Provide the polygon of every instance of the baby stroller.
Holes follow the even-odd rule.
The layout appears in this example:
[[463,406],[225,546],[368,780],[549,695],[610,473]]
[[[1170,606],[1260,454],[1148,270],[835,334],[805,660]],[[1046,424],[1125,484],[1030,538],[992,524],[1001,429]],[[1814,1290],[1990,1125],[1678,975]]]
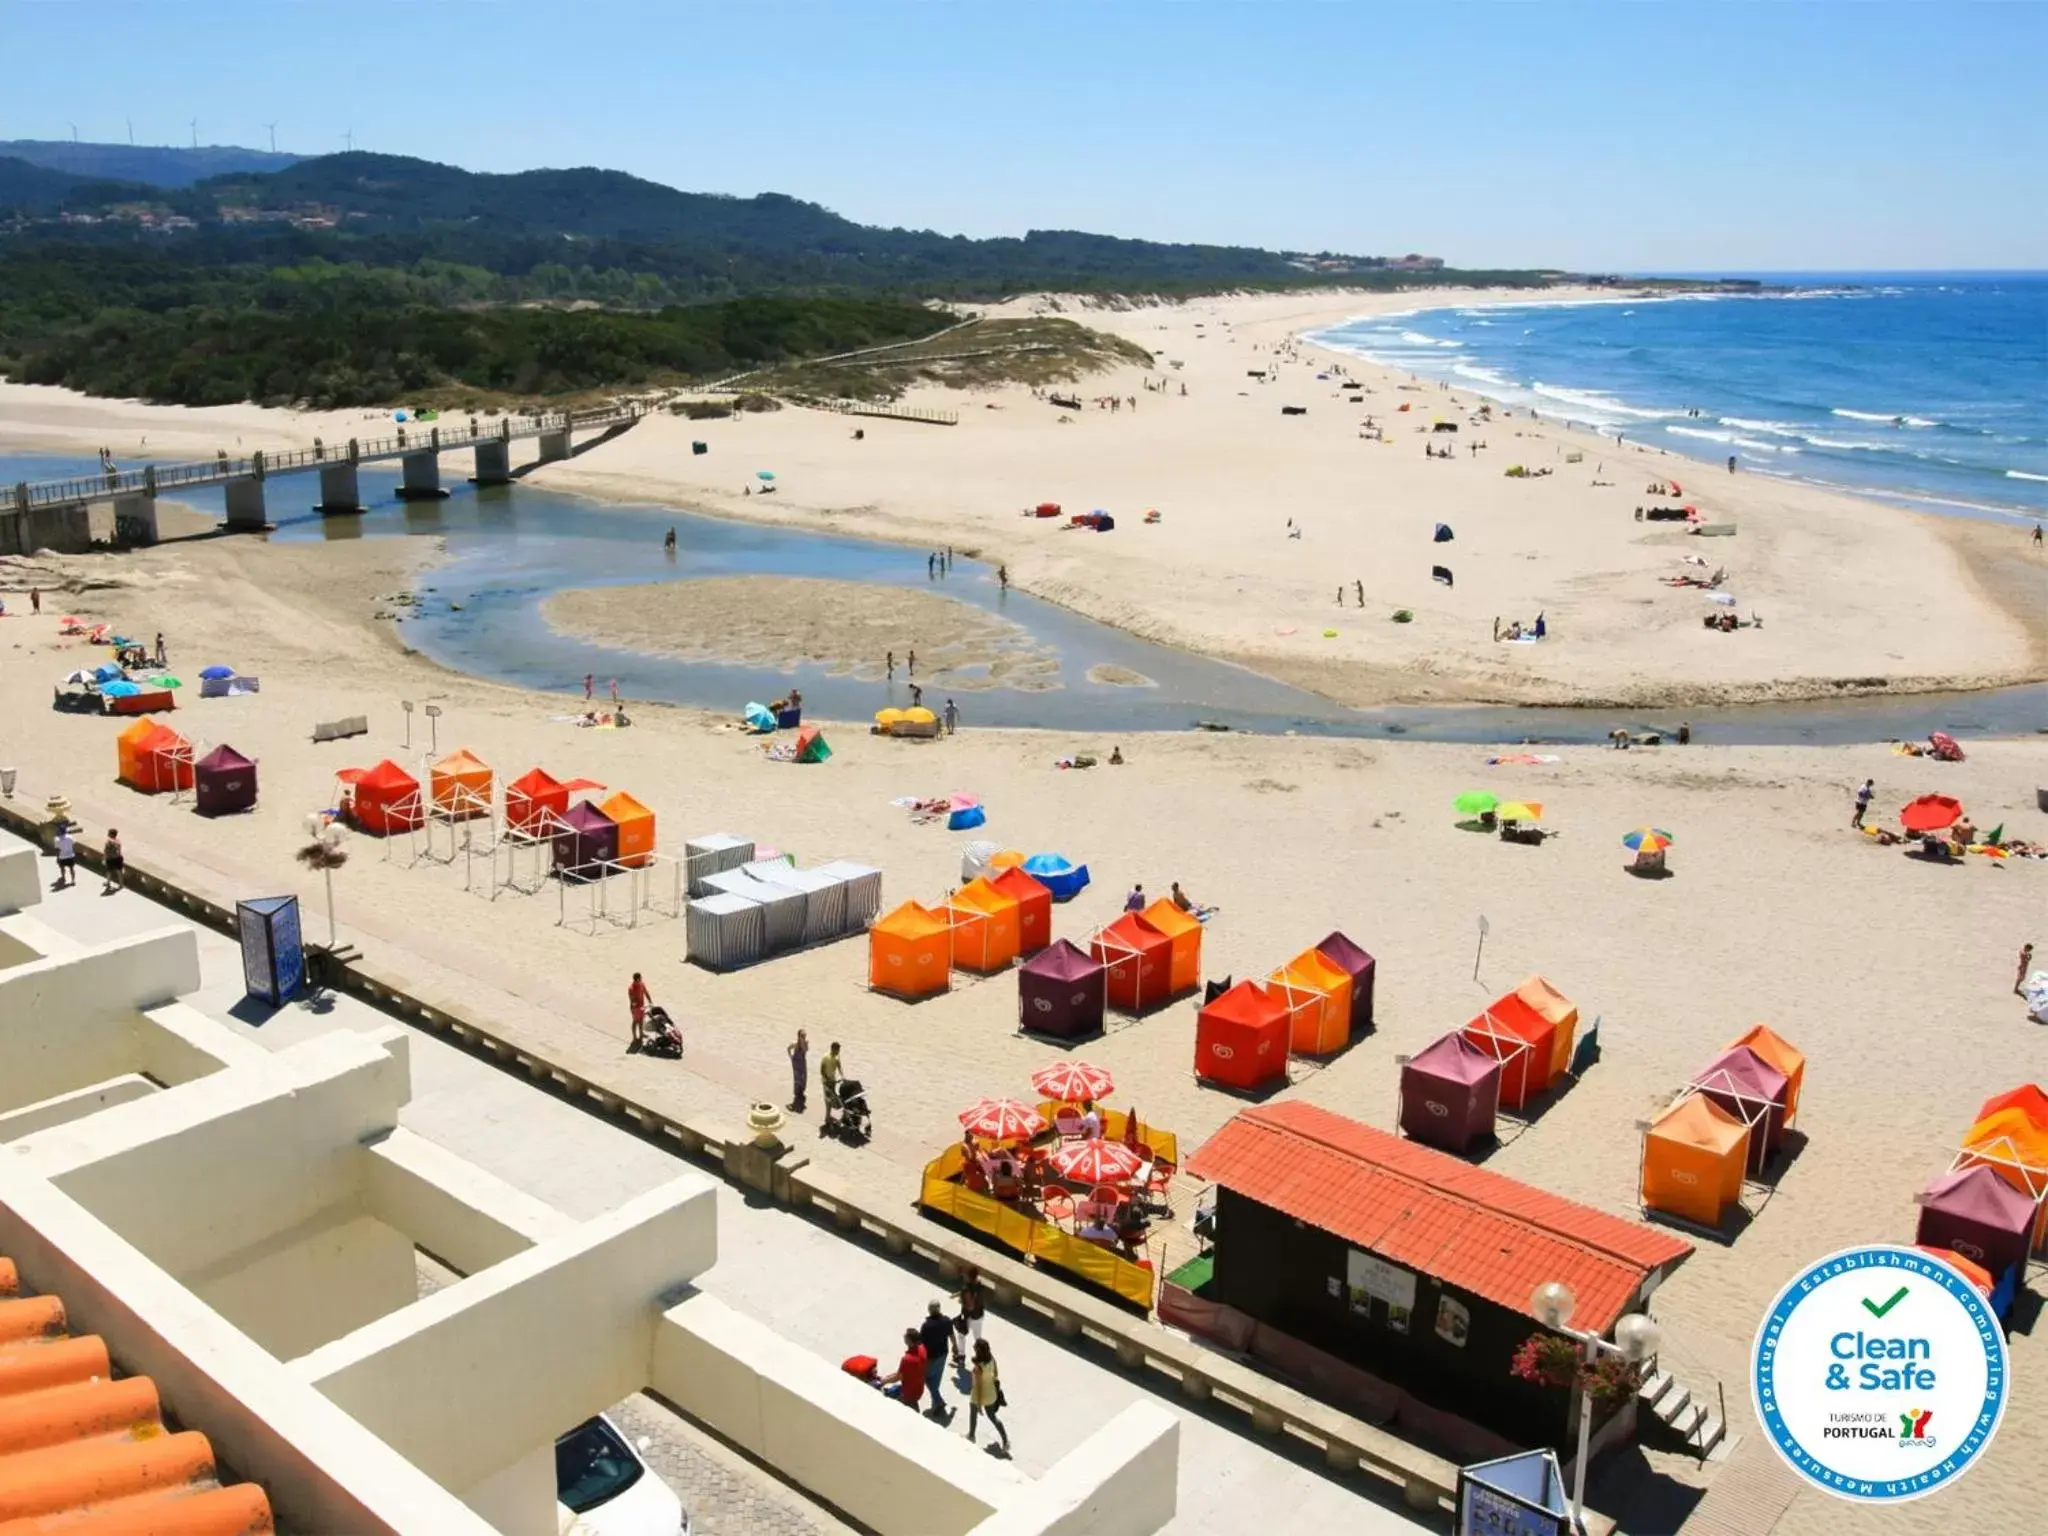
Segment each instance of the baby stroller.
[[846,1144],[856,1146],[864,1144],[871,1138],[871,1114],[861,1082],[843,1078],[839,1084],[836,1104],[828,1102],[825,1121],[822,1127],[823,1134],[833,1135]]
[[664,1007],[657,1004],[649,1007],[643,1026],[641,1054],[674,1060],[685,1054],[682,1033]]

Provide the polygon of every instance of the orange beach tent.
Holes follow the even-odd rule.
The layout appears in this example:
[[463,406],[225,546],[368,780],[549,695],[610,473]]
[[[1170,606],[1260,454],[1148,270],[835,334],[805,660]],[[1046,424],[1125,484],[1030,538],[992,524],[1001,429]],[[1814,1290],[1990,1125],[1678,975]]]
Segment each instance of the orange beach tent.
[[350,789],[347,810],[353,822],[361,830],[379,835],[388,835],[420,826],[424,820],[417,779],[387,758],[368,769],[342,769],[336,777]]
[[193,787],[193,766],[190,745],[177,731],[143,716],[116,736],[118,780],[149,794]]
[[1200,922],[1179,908],[1169,899],[1161,898],[1144,909],[1141,914],[1142,920],[1171,940],[1168,986],[1170,992],[1175,995],[1198,988],[1201,980],[1201,952],[1203,928]]
[[1640,1198],[1643,1209],[1657,1211],[1709,1227],[1719,1227],[1727,1207],[1740,1197],[1751,1129],[1701,1093],[1692,1092],[1670,1108],[1645,1131],[1641,1171]]
[[653,811],[624,791],[617,791],[604,800],[597,808],[618,826],[618,861],[628,867],[641,867],[651,862],[655,850],[656,819]]
[[950,986],[951,926],[944,912],[931,910],[912,900],[876,920],[869,929],[870,948],[869,987],[909,1000],[945,992]]
[[[1767,1064],[1785,1077],[1787,1085],[1784,1124],[1788,1127],[1794,1123],[1803,1079],[1805,1056],[1766,1025],[1758,1024],[1729,1043],[1723,1050],[1746,1046]],[[1990,1110],[1989,1106],[1980,1112],[1980,1118]]]
[[954,967],[988,973],[1007,967],[1019,953],[1018,903],[995,887],[987,878],[979,877],[958,889],[946,902],[945,909],[951,928],[951,956]]
[[1030,955],[1048,946],[1052,942],[1051,923],[1052,897],[1047,887],[1019,867],[1006,867],[998,874],[987,877],[992,886],[1017,904],[1019,954]]
[[2029,1083],[1988,1099],[1980,1108],[1977,1118],[1980,1122],[2005,1109],[2017,1109],[2034,1125],[2048,1129],[2048,1095],[2039,1086]]
[[1164,1002],[1170,994],[1171,940],[1136,914],[1127,912],[1099,931],[1090,943],[1090,955],[1108,971],[1106,994],[1109,1007],[1134,1015]]
[[1527,978],[1517,987],[1515,995],[1555,1028],[1551,1069],[1552,1080],[1566,1073],[1571,1063],[1579,1017],[1576,1005],[1560,993],[1541,975]]
[[459,819],[490,815],[495,777],[491,768],[465,749],[459,749],[432,765],[429,783],[430,800],[435,811],[444,817]]
[[[1502,1061],[1501,1108],[1518,1110],[1531,1098],[1545,1092],[1558,1074],[1559,1025],[1527,1000],[1519,988],[1499,998],[1463,1029],[1466,1040]],[[1569,1062],[1569,1047],[1563,1058]]]
[[1310,948],[1273,973],[1266,985],[1287,1005],[1290,1022],[1290,1049],[1294,1054],[1323,1055],[1339,1050],[1349,1040],[1352,981],[1349,973],[1331,963],[1316,950]]

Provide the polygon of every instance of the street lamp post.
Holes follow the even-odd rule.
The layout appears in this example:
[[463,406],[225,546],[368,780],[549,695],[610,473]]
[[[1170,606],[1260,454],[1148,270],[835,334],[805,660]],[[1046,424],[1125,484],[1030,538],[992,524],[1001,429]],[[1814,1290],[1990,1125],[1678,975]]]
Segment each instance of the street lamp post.
[[339,947],[332,886],[332,871],[347,862],[346,831],[342,826],[320,813],[313,813],[307,817],[307,829],[311,842],[297,854],[301,862],[323,874],[330,935],[328,948],[331,952]]
[[[1574,1330],[1569,1325],[1577,1300],[1570,1287],[1559,1280],[1539,1285],[1531,1296],[1531,1310],[1545,1326],[1570,1337],[1580,1345],[1582,1366],[1589,1366],[1600,1353],[1612,1354],[1635,1366],[1656,1354],[1662,1336],[1658,1325],[1645,1314],[1631,1313],[1617,1321],[1613,1345],[1593,1333]],[[1592,1414],[1592,1394],[1583,1381],[1578,1383],[1580,1406],[1577,1449],[1574,1467],[1571,1514],[1574,1530],[1583,1531],[1584,1496]]]

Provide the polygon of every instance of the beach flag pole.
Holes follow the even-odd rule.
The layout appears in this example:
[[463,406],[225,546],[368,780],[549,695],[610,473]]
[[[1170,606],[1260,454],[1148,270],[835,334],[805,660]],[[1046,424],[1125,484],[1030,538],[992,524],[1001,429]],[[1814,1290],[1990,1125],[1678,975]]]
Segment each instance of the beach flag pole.
[[1477,921],[1478,936],[1473,973],[1473,979],[1476,983],[1479,978],[1480,963],[1485,940],[1489,932],[1490,926],[1484,914],[1479,914]]

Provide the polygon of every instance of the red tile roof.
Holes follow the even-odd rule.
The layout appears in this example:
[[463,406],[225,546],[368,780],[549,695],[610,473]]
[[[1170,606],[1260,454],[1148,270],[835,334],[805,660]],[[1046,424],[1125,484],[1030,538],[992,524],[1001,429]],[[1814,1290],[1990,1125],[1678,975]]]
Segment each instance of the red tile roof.
[[1306,1103],[1288,1102],[1242,1111],[1196,1153],[1186,1167],[1193,1174],[1380,1255],[1524,1314],[1535,1286],[1554,1279],[1569,1284],[1578,1297],[1573,1327],[1605,1333],[1648,1275],[1674,1267],[1694,1251],[1691,1244],[1649,1227],[1596,1211]]
[[97,1337],[70,1337],[63,1303],[57,1296],[20,1296],[16,1266],[0,1256],[0,1536],[62,1531],[68,1536],[267,1536],[275,1527],[264,1490],[249,1484],[222,1486],[212,1448],[203,1433],[171,1433],[163,1423],[157,1391],[147,1376],[114,1380],[106,1345]]

